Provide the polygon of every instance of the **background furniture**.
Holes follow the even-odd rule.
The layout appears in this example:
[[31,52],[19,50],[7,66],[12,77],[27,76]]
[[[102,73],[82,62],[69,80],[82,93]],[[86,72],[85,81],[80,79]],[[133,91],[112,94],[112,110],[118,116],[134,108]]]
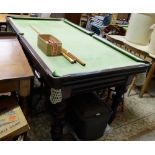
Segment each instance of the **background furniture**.
[[[29,126],[21,109],[17,102],[18,102],[17,98],[14,96],[6,96],[2,95],[4,96],[0,96],[0,140],[6,140],[4,141],[12,140],[24,140],[25,137],[26,139],[27,131],[29,130]],[[22,139],[21,138],[22,136]]]
[[65,18],[74,23],[78,25],[80,24],[81,13],[65,13],[64,18]]
[[[109,41],[115,44],[120,47],[124,48],[124,49],[132,54],[137,56],[151,63],[151,66],[148,71],[147,74],[146,78],[140,92],[140,97],[143,97],[144,94],[147,89],[151,79],[155,71],[155,56],[151,55],[148,51],[148,46],[143,46],[128,42],[127,40],[126,42],[125,36],[113,35],[108,35],[106,36]],[[129,94],[131,90],[134,84],[134,83],[133,81],[131,88],[130,86],[129,92]]]
[[0,56],[0,93],[11,92],[17,92],[19,96],[19,102],[24,112],[26,112],[26,106],[28,105],[27,100],[28,95],[29,97],[30,91],[30,84],[32,77],[33,79],[33,74],[28,62],[15,34],[14,33],[4,32],[2,33],[1,31],[0,36],[0,45],[1,49]]
[[[123,24],[128,23],[130,17],[130,13],[112,13],[112,17],[111,24]],[[86,27],[87,23],[89,19],[90,18],[96,16],[104,16],[107,14],[105,13],[81,13],[80,22],[80,26],[85,27]]]

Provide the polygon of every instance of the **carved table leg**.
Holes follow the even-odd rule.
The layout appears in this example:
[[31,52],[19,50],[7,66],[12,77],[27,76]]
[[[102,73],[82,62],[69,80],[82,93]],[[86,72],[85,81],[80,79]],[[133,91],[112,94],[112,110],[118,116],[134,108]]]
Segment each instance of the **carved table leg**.
[[24,80],[20,80],[19,89],[19,103],[22,109],[24,114],[27,115],[28,113],[28,97],[30,93],[30,82],[31,84],[30,79],[22,79]]
[[109,124],[113,121],[117,112],[117,110],[119,103],[121,103],[123,100],[123,96],[126,91],[126,85],[123,85],[115,88],[116,94],[115,93],[113,97],[112,106],[111,107],[113,112],[111,117],[109,121]]
[[51,92],[50,100],[52,105],[52,113],[53,119],[51,132],[53,141],[54,140],[63,140],[63,131],[64,121],[66,106],[66,104],[62,102],[62,94],[61,89],[53,89],[52,87]]
[[64,123],[65,111],[65,107],[66,107],[64,103],[59,103],[57,104],[52,104],[52,113],[53,119],[51,132],[53,141],[54,140],[63,140],[63,129]]

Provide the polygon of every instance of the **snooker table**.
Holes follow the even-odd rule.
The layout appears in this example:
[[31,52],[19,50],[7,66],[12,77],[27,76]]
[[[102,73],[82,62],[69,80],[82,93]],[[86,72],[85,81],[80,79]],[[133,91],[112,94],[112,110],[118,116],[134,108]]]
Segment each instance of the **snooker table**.
[[[7,23],[12,30],[18,35],[19,40],[29,59],[33,67],[38,71],[50,88],[51,91],[50,100],[53,107],[53,114],[52,135],[53,140],[60,140],[63,136],[62,132],[65,110],[65,100],[76,94],[88,92],[102,89],[106,88],[115,87],[116,92],[112,102],[112,107],[113,113],[109,122],[110,124],[115,117],[118,105],[122,100],[122,96],[126,91],[128,86],[131,82],[135,74],[145,72],[149,66],[149,63],[139,58],[128,53],[112,44],[108,41],[93,34],[93,33],[86,30],[72,23],[65,19],[56,19],[35,18],[7,17]],[[72,64],[63,57],[62,55],[53,57],[47,56],[38,48],[37,43],[37,38],[38,34],[30,27],[34,25],[41,34],[50,34],[55,36],[62,42],[62,46],[78,57],[86,63],[86,66],[83,66],[78,63]]]

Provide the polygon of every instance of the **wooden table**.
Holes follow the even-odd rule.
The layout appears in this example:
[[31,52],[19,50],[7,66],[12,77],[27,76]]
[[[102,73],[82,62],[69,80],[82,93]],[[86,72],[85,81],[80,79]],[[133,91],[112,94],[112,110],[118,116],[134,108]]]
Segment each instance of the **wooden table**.
[[27,97],[29,96],[30,92],[30,83],[31,79],[33,76],[33,74],[28,62],[22,49],[14,33],[4,32],[2,33],[1,31],[0,36],[0,50],[1,48],[0,57],[0,93],[11,92],[18,92],[19,96],[19,102],[24,111],[26,110],[25,107],[26,105],[27,107]]
[[108,40],[114,44],[120,47],[123,47],[124,45],[125,36],[115,35],[106,35],[107,40]]
[[148,46],[139,45],[129,42],[125,39],[125,36],[115,35],[108,35],[106,36],[109,41],[115,44],[120,47],[124,48],[127,51],[143,59],[144,60],[149,61],[151,63],[151,67],[149,69],[145,80],[140,92],[140,97],[143,97],[144,92],[147,90],[148,86],[153,75],[155,71],[155,55],[150,54],[148,51]]
[[0,22],[6,22],[6,17],[9,16],[20,16],[25,17],[30,16],[30,14],[26,14],[28,15],[24,14],[20,13],[21,14],[8,13],[0,13]]
[[0,30],[1,32],[4,27],[6,32],[7,29],[6,22],[6,17],[9,15],[7,14],[0,14]]
[[6,18],[8,16],[19,16],[26,17],[30,15],[28,14],[29,15],[21,14],[17,14],[9,13],[11,14],[7,13],[0,13],[0,31],[7,31]]

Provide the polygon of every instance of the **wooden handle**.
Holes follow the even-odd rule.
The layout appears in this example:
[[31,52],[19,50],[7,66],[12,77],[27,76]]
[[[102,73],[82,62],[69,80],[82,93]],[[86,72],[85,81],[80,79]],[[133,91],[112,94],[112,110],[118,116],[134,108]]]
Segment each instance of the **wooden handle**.
[[62,54],[69,62],[73,64],[74,63],[76,62],[69,57],[69,56],[64,53],[62,53]]
[[87,64],[85,63],[77,57],[71,53],[69,51],[69,55],[70,55],[75,58],[77,62],[83,66],[85,66]]
[[70,53],[66,51],[68,50],[66,50],[63,48],[62,47],[62,52],[60,53],[65,53],[67,55],[73,60],[76,62],[75,56],[74,58],[73,56],[69,54]]
[[67,52],[67,49],[66,51],[63,47],[62,49],[62,53],[66,54],[68,56],[73,60],[78,62],[79,63],[83,66],[87,65],[85,64],[87,63],[85,63],[77,57],[71,53],[69,52]]
[[30,26],[36,33],[40,34],[40,33],[34,26],[30,25]]

